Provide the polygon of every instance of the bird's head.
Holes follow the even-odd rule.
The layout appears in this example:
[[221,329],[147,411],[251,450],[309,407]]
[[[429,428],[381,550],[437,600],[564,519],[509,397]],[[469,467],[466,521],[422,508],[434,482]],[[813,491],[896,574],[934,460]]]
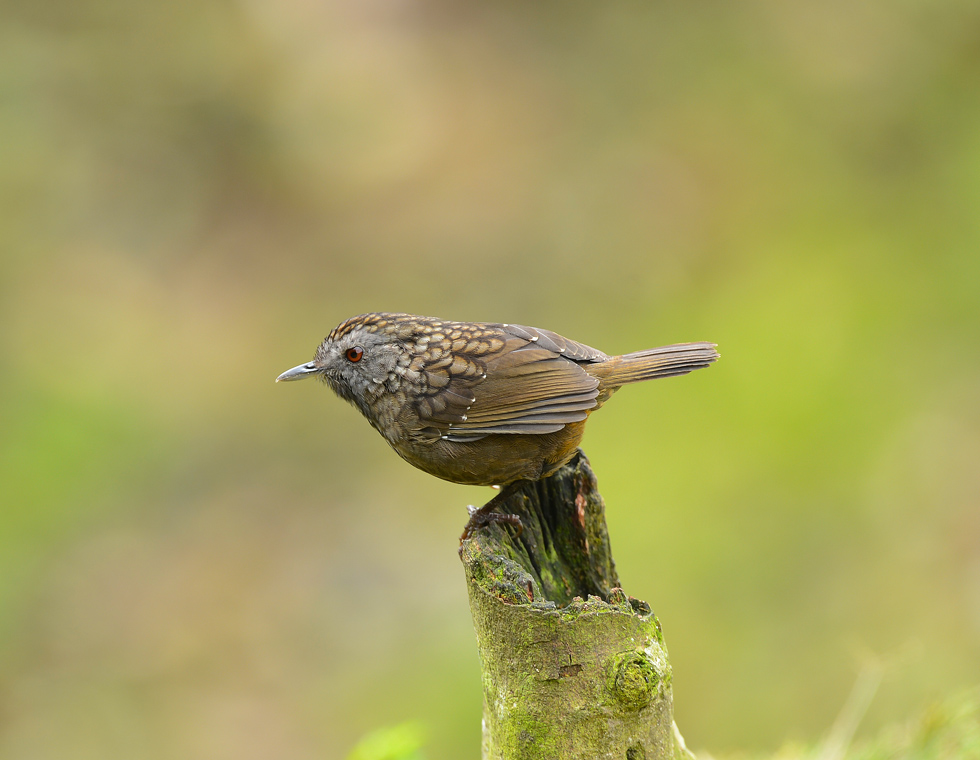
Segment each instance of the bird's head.
[[398,379],[395,370],[404,351],[397,336],[391,328],[393,315],[370,314],[351,318],[332,330],[319,346],[312,361],[293,368],[281,374],[275,381],[291,381],[313,376],[321,378],[340,396],[356,405],[369,419],[373,420],[370,401],[386,391]]

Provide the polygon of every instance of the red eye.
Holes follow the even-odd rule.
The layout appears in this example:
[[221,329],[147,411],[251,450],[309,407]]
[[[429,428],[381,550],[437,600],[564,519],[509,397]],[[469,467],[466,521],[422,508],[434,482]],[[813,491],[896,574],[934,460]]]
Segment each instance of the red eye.
[[346,351],[346,358],[351,362],[356,362],[360,361],[364,353],[362,348],[356,346],[351,348]]

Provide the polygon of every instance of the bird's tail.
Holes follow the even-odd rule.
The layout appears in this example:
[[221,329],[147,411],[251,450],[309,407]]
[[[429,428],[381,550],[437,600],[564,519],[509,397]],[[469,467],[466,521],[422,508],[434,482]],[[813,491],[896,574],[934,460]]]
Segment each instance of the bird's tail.
[[605,387],[614,387],[661,377],[680,375],[708,366],[719,358],[715,344],[706,342],[675,344],[612,357],[589,371],[600,379]]

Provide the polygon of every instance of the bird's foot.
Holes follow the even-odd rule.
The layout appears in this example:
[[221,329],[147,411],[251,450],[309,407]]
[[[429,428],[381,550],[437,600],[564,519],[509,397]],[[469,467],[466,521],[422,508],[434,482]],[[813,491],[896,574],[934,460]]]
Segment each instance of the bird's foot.
[[471,506],[467,507],[470,517],[460,538],[460,543],[468,539],[478,529],[494,523],[504,523],[517,527],[517,533],[515,538],[520,536],[523,531],[523,525],[519,516],[514,514],[494,512],[496,498],[478,509]]

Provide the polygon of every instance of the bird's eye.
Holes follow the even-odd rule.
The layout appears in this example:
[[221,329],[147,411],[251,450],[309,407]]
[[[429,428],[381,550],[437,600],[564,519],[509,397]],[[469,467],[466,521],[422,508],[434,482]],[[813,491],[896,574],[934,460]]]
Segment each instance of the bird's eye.
[[363,350],[360,346],[356,346],[351,348],[346,351],[346,358],[351,362],[355,363],[361,360],[363,356]]

